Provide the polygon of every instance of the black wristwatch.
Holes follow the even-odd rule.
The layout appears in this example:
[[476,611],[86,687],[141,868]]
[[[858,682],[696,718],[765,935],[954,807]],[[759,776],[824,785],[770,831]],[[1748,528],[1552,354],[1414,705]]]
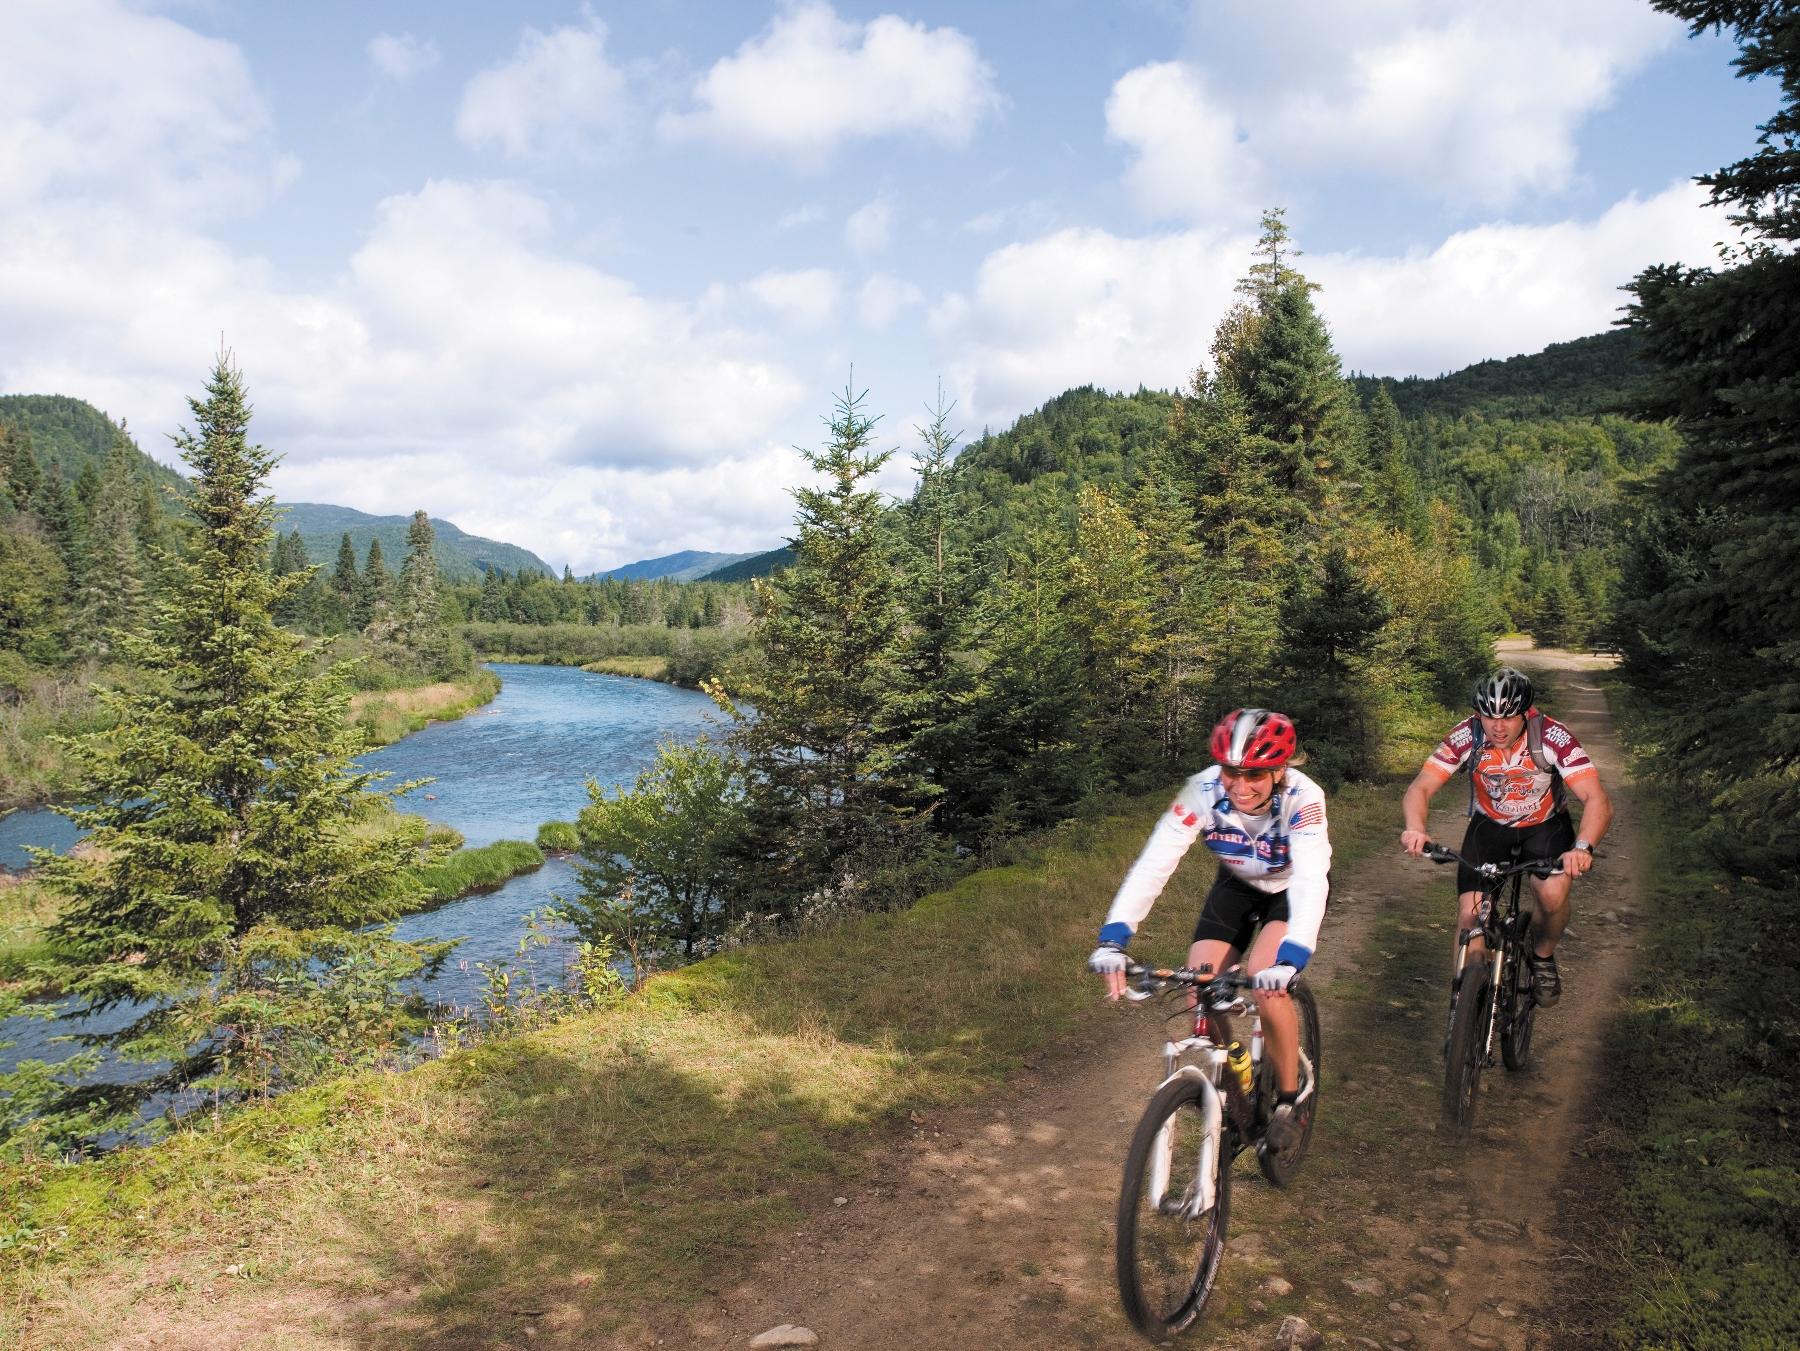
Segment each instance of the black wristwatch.
[[1593,854],[1593,846],[1586,839],[1578,838],[1574,841],[1573,848],[1579,850]]

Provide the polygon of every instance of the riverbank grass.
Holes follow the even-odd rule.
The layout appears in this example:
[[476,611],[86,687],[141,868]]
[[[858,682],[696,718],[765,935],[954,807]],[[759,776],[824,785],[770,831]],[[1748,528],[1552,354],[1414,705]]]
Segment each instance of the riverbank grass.
[[554,820],[543,823],[538,829],[535,842],[540,849],[546,852],[572,852],[580,848],[580,837],[577,825],[573,822]]
[[[61,1346],[93,1344],[121,1325],[260,1329],[272,1306],[328,1339],[505,1342],[528,1326],[587,1334],[633,1321],[650,1308],[707,1290],[750,1248],[866,1168],[867,1150],[908,1113],[968,1100],[1104,1012],[1081,966],[1107,899],[1165,801],[1159,792],[1114,818],[1063,827],[1035,862],[980,872],[904,911],[855,917],[821,934],[731,951],[653,980],[640,997],[538,1031],[494,1040],[403,1074],[361,1076],[242,1111],[215,1129],[184,1130],[166,1143],[67,1168],[37,1162],[0,1166],[0,1234],[11,1234],[14,1262],[0,1270],[0,1332]],[[1348,790],[1333,798],[1333,829],[1342,861],[1392,840],[1394,785]],[[1145,951],[1176,953],[1212,871],[1197,854],[1146,926]]]
[[479,668],[466,680],[440,682],[418,687],[359,692],[351,697],[350,719],[361,726],[372,747],[390,744],[435,722],[455,720],[492,701],[501,690],[501,678],[490,670]]
[[672,664],[667,656],[619,656],[603,658],[581,665],[582,670],[593,673],[648,679],[661,681],[667,679]]
[[30,878],[6,879],[0,887],[0,987],[16,983],[25,977],[29,964],[48,957],[48,946],[42,932],[61,909],[61,900]]
[[445,903],[479,892],[495,889],[511,878],[537,869],[544,864],[544,853],[535,845],[527,841],[503,840],[484,846],[460,849],[438,862],[420,870],[420,879],[427,896],[421,908]]

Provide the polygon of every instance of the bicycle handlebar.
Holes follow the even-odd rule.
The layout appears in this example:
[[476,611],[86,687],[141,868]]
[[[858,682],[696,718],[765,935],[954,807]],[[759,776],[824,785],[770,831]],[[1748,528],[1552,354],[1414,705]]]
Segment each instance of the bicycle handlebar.
[[1242,991],[1251,987],[1252,978],[1236,967],[1217,973],[1197,971],[1191,968],[1152,968],[1128,961],[1124,971],[1129,981],[1142,981],[1141,993],[1126,992],[1128,998],[1146,999],[1158,990],[1181,986],[1193,987],[1208,1004],[1225,1004],[1233,1001]]
[[1506,864],[1490,863],[1475,864],[1450,847],[1433,842],[1425,845],[1421,851],[1424,856],[1439,864],[1460,863],[1488,879],[1501,879],[1517,873],[1526,873],[1545,878],[1561,874],[1563,870],[1560,863],[1544,859],[1526,860]]

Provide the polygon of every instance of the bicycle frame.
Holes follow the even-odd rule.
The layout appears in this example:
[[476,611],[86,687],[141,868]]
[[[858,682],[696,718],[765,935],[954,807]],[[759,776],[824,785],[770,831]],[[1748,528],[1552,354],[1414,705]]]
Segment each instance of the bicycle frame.
[[[1484,1063],[1492,1064],[1503,993],[1508,984],[1512,965],[1522,959],[1518,950],[1524,933],[1528,931],[1528,917],[1520,908],[1520,897],[1526,869],[1487,863],[1476,869],[1484,878],[1484,888],[1477,906],[1474,927],[1460,930],[1453,988],[1459,988],[1465,966],[1469,944],[1478,936],[1482,939],[1494,963],[1494,977],[1491,983],[1483,1042]],[[1508,893],[1505,915],[1496,918],[1502,893]]]
[[[1532,993],[1521,986],[1530,940],[1529,912],[1520,906],[1524,875],[1551,876],[1561,870],[1552,860],[1521,860],[1516,843],[1509,862],[1474,864],[1446,846],[1433,843],[1424,847],[1426,856],[1439,863],[1457,862],[1472,870],[1479,880],[1480,892],[1471,924],[1458,930],[1451,1004],[1445,1038],[1444,1116],[1457,1137],[1473,1123],[1480,1072],[1495,1062],[1496,1042],[1509,1070],[1522,1069],[1528,1057],[1534,1006]],[[1470,947],[1479,938],[1486,952],[1474,968],[1483,973],[1478,988],[1469,989]]]
[[[1204,1133],[1198,1178],[1201,1184],[1187,1212],[1191,1219],[1203,1214],[1215,1203],[1213,1175],[1223,1149],[1223,1126],[1228,1111],[1241,1142],[1249,1140],[1253,1130],[1253,1107],[1228,1068],[1228,1046],[1236,1039],[1231,1018],[1241,1013],[1250,1019],[1247,1048],[1258,1063],[1263,1042],[1260,1016],[1254,1004],[1239,994],[1237,998],[1202,1005],[1193,1011],[1193,1030],[1188,1036],[1168,1039],[1163,1047],[1164,1073],[1157,1090],[1177,1079],[1192,1079],[1199,1087]],[[1152,1157],[1151,1202],[1160,1208],[1171,1170],[1166,1125]],[[1200,985],[1205,979],[1190,970],[1149,970],[1139,967],[1135,973],[1163,988]],[[1300,1052],[1301,1090],[1296,1102],[1310,1098],[1314,1088],[1314,1068],[1303,1048]],[[1155,991],[1148,988],[1128,996],[1139,1001],[1150,998]]]

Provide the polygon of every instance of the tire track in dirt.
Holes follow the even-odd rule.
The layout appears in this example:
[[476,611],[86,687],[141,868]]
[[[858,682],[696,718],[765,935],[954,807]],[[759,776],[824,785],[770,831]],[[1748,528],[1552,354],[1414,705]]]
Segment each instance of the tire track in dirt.
[[1598,764],[1615,806],[1614,825],[1601,847],[1602,860],[1574,889],[1571,924],[1558,950],[1565,976],[1565,995],[1555,1009],[1539,1012],[1530,1066],[1513,1076],[1498,1067],[1485,1073],[1475,1139],[1460,1173],[1464,1192],[1478,1214],[1501,1222],[1474,1226],[1452,1279],[1443,1323],[1467,1344],[1521,1351],[1542,1344],[1544,1321],[1529,1309],[1547,1294],[1549,1269],[1574,1259],[1554,1230],[1554,1214],[1565,1170],[1577,1166],[1586,1123],[1581,1115],[1604,1048],[1604,1034],[1627,987],[1639,944],[1631,931],[1640,920],[1636,829],[1626,762],[1594,671],[1606,662],[1554,650],[1532,651],[1503,646],[1501,656],[1530,671],[1549,670],[1555,683],[1555,717],[1569,725]]

